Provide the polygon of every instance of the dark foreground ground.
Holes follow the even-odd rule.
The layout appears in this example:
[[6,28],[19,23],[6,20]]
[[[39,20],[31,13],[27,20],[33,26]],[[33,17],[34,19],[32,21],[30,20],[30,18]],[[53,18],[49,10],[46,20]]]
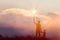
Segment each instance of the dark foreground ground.
[[32,37],[30,36],[22,37],[24,36],[19,37],[15,36],[17,37],[0,37],[0,40],[60,40],[60,38],[45,38],[43,37],[36,39],[36,37]]

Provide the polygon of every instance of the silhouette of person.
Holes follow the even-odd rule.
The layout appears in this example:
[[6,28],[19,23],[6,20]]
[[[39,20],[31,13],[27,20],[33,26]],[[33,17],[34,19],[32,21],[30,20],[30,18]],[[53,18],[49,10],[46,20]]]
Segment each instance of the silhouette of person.
[[36,37],[39,38],[40,36],[41,31],[42,33],[41,25],[39,19],[36,23],[35,20],[35,18],[33,17],[34,24],[36,25]]
[[46,40],[46,30],[45,28],[43,34],[44,40]]

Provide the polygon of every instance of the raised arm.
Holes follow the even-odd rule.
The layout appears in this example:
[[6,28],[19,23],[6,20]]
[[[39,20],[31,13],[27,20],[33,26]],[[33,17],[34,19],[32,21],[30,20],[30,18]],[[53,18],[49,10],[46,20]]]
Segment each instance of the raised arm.
[[34,15],[33,20],[34,24],[36,24],[35,20],[35,16]]

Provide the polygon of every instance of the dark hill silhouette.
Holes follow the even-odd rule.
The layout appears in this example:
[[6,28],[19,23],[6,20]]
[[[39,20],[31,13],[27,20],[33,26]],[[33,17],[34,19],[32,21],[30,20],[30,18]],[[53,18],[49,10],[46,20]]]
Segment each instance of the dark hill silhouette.
[[10,37],[15,35],[20,33],[18,32],[11,26],[7,26],[7,27],[3,25],[0,24],[0,34],[4,36],[5,37],[6,36]]

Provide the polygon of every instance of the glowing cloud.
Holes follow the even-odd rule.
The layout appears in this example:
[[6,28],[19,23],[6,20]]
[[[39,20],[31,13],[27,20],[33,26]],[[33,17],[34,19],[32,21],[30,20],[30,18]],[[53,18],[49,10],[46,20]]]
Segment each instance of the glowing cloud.
[[[5,24],[7,23],[9,25],[15,26],[13,28],[15,28],[15,30],[17,30],[20,33],[20,29],[25,30],[21,32],[23,34],[23,33],[27,35],[27,34],[35,34],[35,27],[32,20],[32,14],[30,10],[20,9],[19,8],[10,8],[10,9],[6,9],[6,10],[4,10],[0,13],[0,23],[2,23],[2,22]],[[50,33],[53,35],[53,33],[55,33],[55,30],[56,32],[60,30],[55,28],[60,28],[59,26],[60,26],[60,22],[59,22],[60,19],[59,18],[60,18],[60,16],[58,16],[58,17],[56,16],[56,18],[55,19],[52,19],[52,17],[48,15],[38,15],[37,13],[36,16],[40,17],[41,24],[42,28],[46,28],[47,32],[49,35]],[[59,34],[60,32],[58,32]],[[58,26],[58,27],[55,27]],[[27,24],[29,24],[27,25]],[[31,25],[29,26],[29,25]],[[54,14],[53,14],[54,15]],[[57,14],[58,15],[58,14]],[[54,29],[54,30],[53,29]],[[53,30],[53,31],[52,30]],[[33,32],[32,31],[33,31]],[[31,33],[32,32],[32,33]],[[51,32],[52,32],[52,33]]]

